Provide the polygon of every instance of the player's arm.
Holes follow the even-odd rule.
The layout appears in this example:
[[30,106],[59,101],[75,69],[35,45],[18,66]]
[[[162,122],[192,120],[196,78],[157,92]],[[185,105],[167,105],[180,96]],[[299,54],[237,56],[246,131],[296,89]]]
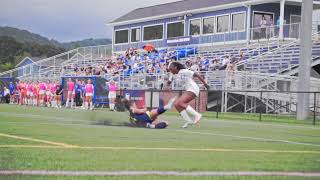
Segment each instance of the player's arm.
[[169,75],[169,78],[167,82],[167,86],[170,86],[173,80],[173,74],[171,72]]
[[209,85],[207,83],[202,77],[200,74],[196,73],[194,73],[193,77],[198,78],[204,85],[207,89],[209,89]]

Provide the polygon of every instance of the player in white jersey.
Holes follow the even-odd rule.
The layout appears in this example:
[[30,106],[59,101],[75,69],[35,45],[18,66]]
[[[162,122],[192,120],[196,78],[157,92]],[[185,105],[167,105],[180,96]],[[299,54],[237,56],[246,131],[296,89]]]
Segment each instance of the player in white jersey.
[[[175,80],[180,81],[183,85],[185,91],[184,91],[180,97],[176,99],[174,105],[177,110],[186,122],[182,127],[182,128],[186,128],[191,124],[196,124],[200,122],[202,115],[193,109],[189,104],[192,100],[199,96],[200,90],[199,86],[197,84],[194,80],[193,78],[198,78],[204,85],[208,90],[209,88],[208,84],[205,81],[199,74],[185,68],[181,63],[177,62],[172,62],[169,66],[169,71],[171,72],[168,84],[172,84],[171,83],[174,79],[172,75],[172,73],[175,77]],[[189,114],[193,115],[193,119],[190,118]]]

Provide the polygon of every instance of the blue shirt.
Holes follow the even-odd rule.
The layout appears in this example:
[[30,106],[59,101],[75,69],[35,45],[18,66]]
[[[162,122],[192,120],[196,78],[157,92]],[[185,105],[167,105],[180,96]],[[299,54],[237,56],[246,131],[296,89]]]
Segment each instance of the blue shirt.
[[81,91],[84,95],[85,91],[85,85],[84,84],[80,85],[81,87]]
[[75,92],[78,94],[82,93],[81,92],[81,85],[77,84],[75,86]]
[[8,88],[11,94],[14,92],[15,88],[14,84],[12,83],[10,83]]

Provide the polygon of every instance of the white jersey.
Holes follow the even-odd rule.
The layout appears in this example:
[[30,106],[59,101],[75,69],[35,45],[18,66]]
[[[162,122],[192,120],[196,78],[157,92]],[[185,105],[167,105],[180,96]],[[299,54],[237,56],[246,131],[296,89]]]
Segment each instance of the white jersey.
[[184,89],[184,90],[193,92],[196,96],[198,96],[200,91],[199,87],[196,82],[195,82],[193,78],[194,74],[194,72],[190,70],[186,69],[183,69],[179,71],[177,75],[176,74],[174,78],[172,74],[170,74],[169,81],[175,80],[179,84],[181,84]]

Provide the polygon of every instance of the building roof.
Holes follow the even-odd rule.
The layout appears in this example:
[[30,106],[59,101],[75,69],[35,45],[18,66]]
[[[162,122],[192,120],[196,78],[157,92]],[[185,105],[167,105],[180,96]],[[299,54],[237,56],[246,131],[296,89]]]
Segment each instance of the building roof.
[[249,1],[251,0],[182,0],[184,1],[180,1],[169,3],[146,7],[142,8],[139,8],[132,11],[111,22],[111,24],[113,23],[117,23],[125,21],[127,21],[149,17],[158,16],[168,14],[181,12],[198,9],[217,6],[244,2]]
[[36,57],[30,57],[32,58],[28,57],[26,57],[22,59],[15,67],[19,67],[22,63],[28,60],[32,61],[32,63],[34,63],[38,61],[42,60],[42,58]]

